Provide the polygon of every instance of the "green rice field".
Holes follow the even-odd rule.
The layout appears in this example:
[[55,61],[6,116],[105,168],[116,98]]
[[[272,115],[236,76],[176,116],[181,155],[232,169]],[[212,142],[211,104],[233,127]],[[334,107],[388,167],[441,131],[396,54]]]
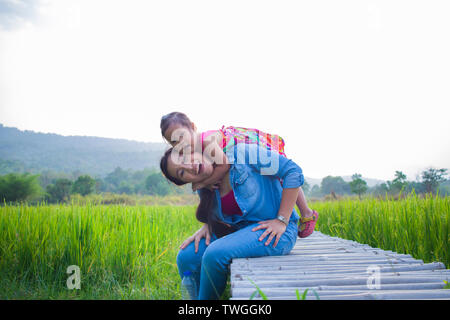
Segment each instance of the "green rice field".
[[[201,226],[195,219],[195,206],[145,206],[103,205],[87,203],[62,205],[5,205],[0,208],[0,299],[180,299],[176,257],[179,245]],[[317,229],[324,233],[368,244],[372,246],[409,254],[426,262],[441,261],[449,268],[449,226],[450,206],[449,197],[432,197],[420,198],[414,194],[400,200],[380,200],[374,199],[315,202],[310,205],[320,213]],[[68,290],[66,282],[69,276],[66,269],[71,265],[80,266],[81,289]]]
[[352,240],[372,246],[401,253],[411,254],[414,258],[421,259],[425,262],[441,261],[450,269],[450,197],[441,197],[428,195],[424,198],[411,194],[400,200],[387,199],[381,200],[373,198],[360,201],[347,199],[338,201],[316,202],[312,205],[320,214],[316,229],[326,234]]
[[[176,265],[176,257],[179,245],[201,226],[195,219],[193,206],[184,207],[170,206],[152,206],[90,205],[76,205],[8,206],[0,208],[0,299],[179,299],[179,278]],[[81,290],[68,290],[66,283],[69,276],[66,272],[69,265],[80,266]]]

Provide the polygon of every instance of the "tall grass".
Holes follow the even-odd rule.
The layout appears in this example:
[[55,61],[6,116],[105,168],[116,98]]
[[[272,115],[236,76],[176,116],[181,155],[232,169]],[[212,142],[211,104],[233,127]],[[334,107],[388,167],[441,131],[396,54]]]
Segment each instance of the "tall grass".
[[[0,299],[14,298],[63,299],[69,298],[110,299],[122,298],[137,299],[179,299],[179,278],[176,265],[176,255],[181,242],[199,228],[199,223],[195,220],[194,207],[145,206],[95,205],[88,204],[84,206],[74,205],[3,206],[0,210]],[[66,272],[68,265],[78,265],[81,270],[81,290],[68,290],[66,286],[68,276]]]
[[[135,206],[94,204],[89,202],[84,204],[74,203],[66,205],[5,205],[0,208],[0,299],[180,299],[179,278],[176,263],[176,257],[179,245],[201,226],[195,219],[195,206]],[[366,199],[361,201],[348,199],[339,201],[315,202],[312,206],[320,212],[317,228],[324,233],[350,239],[376,247],[410,254],[426,262],[441,261],[449,268],[449,230],[450,198],[428,196],[424,198],[409,194],[405,199],[397,200]],[[68,290],[66,284],[69,275],[65,273],[69,265],[78,265],[81,270],[81,290]]]
[[320,214],[317,227],[323,233],[368,244],[371,246],[393,251],[410,254],[414,257],[428,262],[435,261],[441,261],[450,269],[450,240],[449,236],[450,226],[450,198],[428,195],[422,198],[414,194],[409,194],[404,199],[396,200],[388,198],[384,200],[372,199],[366,199],[358,201],[348,199],[339,201],[316,202],[312,205]]
[[91,194],[84,196],[77,194],[70,195],[70,202],[82,205],[90,204],[101,205],[122,204],[132,206],[140,206],[144,205],[151,206],[183,206],[198,205],[199,199],[197,194],[185,194],[161,196],[155,195],[139,195],[135,194],[131,195],[125,194],[104,193],[100,194]]

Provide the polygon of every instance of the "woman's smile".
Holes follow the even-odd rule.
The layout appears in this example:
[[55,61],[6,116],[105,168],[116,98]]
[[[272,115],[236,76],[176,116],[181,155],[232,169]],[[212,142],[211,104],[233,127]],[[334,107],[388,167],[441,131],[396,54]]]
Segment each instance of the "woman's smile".
[[202,154],[194,152],[190,157],[186,157],[182,155],[176,155],[176,153],[169,157],[168,170],[175,176],[182,181],[186,182],[186,183],[203,181],[211,175],[213,171],[212,163],[205,158]]

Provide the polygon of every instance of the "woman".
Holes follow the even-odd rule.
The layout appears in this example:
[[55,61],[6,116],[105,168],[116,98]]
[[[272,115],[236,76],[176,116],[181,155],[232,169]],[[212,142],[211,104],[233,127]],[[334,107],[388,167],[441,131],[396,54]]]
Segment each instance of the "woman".
[[[271,255],[284,255],[289,253],[295,244],[297,236],[299,216],[294,208],[299,190],[304,181],[302,170],[297,164],[276,152],[267,150],[256,145],[239,144],[226,152],[231,167],[217,190],[211,191],[207,189],[199,189],[200,201],[196,215],[198,220],[205,223],[203,227],[181,245],[177,258],[177,263],[180,276],[186,271],[192,271],[197,282],[198,296],[192,299],[219,299],[225,288],[228,274],[228,267],[233,258],[255,257]],[[161,169],[166,178],[178,185],[203,181],[212,175],[214,167],[209,158],[198,152],[188,156],[189,161],[180,153],[170,148],[161,159]],[[281,186],[279,179],[283,181]]]

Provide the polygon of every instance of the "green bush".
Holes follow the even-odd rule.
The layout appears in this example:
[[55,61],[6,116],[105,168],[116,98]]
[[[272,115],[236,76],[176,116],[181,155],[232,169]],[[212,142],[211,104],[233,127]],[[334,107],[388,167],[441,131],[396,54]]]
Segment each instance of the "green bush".
[[39,197],[43,196],[43,191],[39,184],[38,179],[39,175],[30,175],[29,173],[21,174],[11,173],[0,177],[0,200],[3,202],[14,202],[32,200]]

